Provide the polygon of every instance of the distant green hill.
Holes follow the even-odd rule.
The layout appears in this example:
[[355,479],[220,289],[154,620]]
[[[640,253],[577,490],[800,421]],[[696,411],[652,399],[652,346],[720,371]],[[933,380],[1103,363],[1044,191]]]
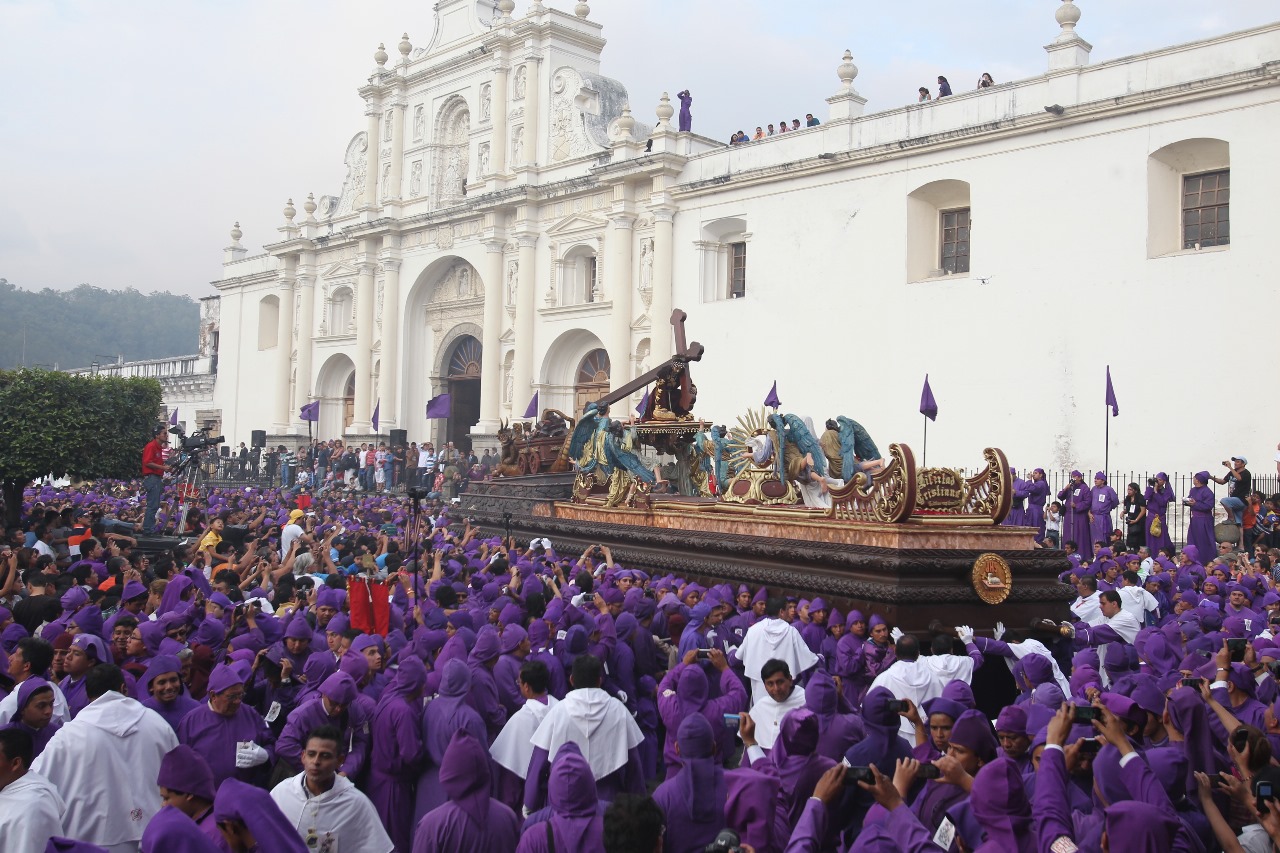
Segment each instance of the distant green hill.
[[196,353],[198,340],[199,303],[190,297],[164,292],[144,294],[134,289],[106,290],[83,283],[72,290],[60,291],[47,288],[37,292],[23,290],[0,277],[0,369],[18,368],[24,364],[24,330],[25,334],[25,365],[67,369],[89,367],[93,362],[110,363],[121,353],[127,361],[154,359]]

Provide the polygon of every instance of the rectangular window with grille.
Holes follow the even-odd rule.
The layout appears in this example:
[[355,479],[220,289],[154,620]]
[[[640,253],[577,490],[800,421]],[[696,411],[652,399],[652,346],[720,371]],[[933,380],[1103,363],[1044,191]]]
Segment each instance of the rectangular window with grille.
[[940,269],[946,274],[968,273],[970,269],[970,208],[960,208],[940,212]]
[[586,267],[586,276],[584,302],[593,302],[596,288],[597,278],[597,259],[594,255],[587,258]]
[[1230,245],[1229,220],[1229,170],[1183,176],[1182,215],[1183,249],[1193,249],[1208,246]]
[[730,298],[741,298],[745,296],[746,242],[736,242],[730,244],[729,291]]

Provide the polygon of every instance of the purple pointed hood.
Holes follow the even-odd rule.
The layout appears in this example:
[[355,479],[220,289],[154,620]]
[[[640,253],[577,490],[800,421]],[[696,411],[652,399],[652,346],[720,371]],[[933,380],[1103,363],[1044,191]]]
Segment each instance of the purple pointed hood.
[[257,843],[259,849],[276,853],[308,853],[308,849],[295,829],[270,796],[265,796],[262,789],[229,777],[221,783],[217,791],[214,808],[214,819],[219,823],[230,820],[239,820],[247,827]]
[[1026,839],[1032,835],[1033,821],[1029,804],[1017,764],[1008,758],[1000,758],[983,766],[975,777],[969,802],[973,814],[987,834],[984,849],[1011,851],[1023,849]]
[[484,829],[489,815],[490,759],[486,747],[464,728],[454,733],[444,753],[439,772],[439,783],[450,801],[456,805],[478,829]]

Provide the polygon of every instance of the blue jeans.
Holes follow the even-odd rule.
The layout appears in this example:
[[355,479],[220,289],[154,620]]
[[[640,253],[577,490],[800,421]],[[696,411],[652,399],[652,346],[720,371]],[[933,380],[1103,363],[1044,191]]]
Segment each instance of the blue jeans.
[[1228,497],[1221,500],[1221,505],[1234,515],[1234,522],[1238,525],[1242,525],[1244,507],[1244,503],[1241,499],[1233,497]]
[[146,507],[142,529],[143,533],[150,534],[154,532],[156,517],[161,501],[163,489],[163,478],[158,475],[152,474],[144,477],[142,483],[147,498]]

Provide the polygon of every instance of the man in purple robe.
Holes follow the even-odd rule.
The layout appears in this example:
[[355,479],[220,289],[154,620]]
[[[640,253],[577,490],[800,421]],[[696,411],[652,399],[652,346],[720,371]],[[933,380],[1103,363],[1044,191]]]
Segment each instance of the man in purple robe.
[[38,757],[54,734],[61,728],[62,722],[54,718],[54,689],[52,684],[39,677],[31,677],[22,682],[16,693],[17,708],[8,721],[0,721],[0,729],[13,728],[26,732],[32,739],[32,759]]
[[438,781],[448,800],[427,814],[418,825],[414,835],[412,853],[485,853],[514,850],[519,842],[521,822],[510,808],[490,796],[490,761],[483,741],[463,729],[454,733],[444,754]]
[[529,816],[515,853],[558,853],[565,850],[595,851],[603,850],[603,804],[598,794],[591,767],[581,753],[576,742],[567,742],[557,752],[551,766],[548,788],[549,807]]
[[425,666],[416,656],[406,656],[400,663],[395,676],[384,691],[373,719],[368,793],[397,851],[409,850],[412,840],[414,805],[414,786],[424,754],[421,726],[420,704],[427,677]]
[[212,772],[204,757],[187,745],[180,744],[165,755],[160,766],[157,781],[164,804],[181,812],[194,822],[200,831],[213,845],[216,850],[224,851],[229,850],[213,816],[213,805],[216,789]]
[[369,748],[370,720],[355,703],[357,690],[354,680],[346,672],[338,672],[329,676],[320,686],[317,696],[292,711],[276,743],[275,752],[278,758],[295,772],[303,770],[302,752],[307,733],[323,726],[332,726],[340,730],[343,759],[340,771],[351,779],[360,778],[365,768]]
[[166,805],[149,821],[141,839],[141,853],[220,853],[221,848],[212,842],[189,816],[173,806]]
[[438,694],[428,702],[421,714],[421,733],[425,752],[417,782],[417,787],[414,803],[414,824],[445,801],[445,795],[439,783],[440,770],[452,736],[459,731],[468,731],[479,740],[488,743],[487,729],[482,718],[468,702],[472,681],[472,671],[461,659],[447,661],[442,668]]
[[147,707],[159,714],[176,732],[181,721],[189,712],[200,707],[199,703],[188,694],[181,678],[182,664],[176,656],[162,655],[153,658],[143,676],[136,685],[135,696]]
[[747,694],[741,680],[732,672],[723,654],[716,650],[710,651],[710,662],[718,673],[721,691],[718,698],[710,699],[708,680],[702,669],[696,665],[697,649],[688,652],[680,663],[669,671],[658,686],[658,710],[667,732],[664,754],[668,781],[680,770],[681,760],[676,749],[676,734],[685,718],[694,714],[704,717],[711,726],[721,756],[731,755],[735,748],[736,724],[732,729],[724,724],[725,716],[739,713],[747,707]]
[[95,635],[82,633],[74,636],[66,656],[65,663],[67,674],[59,686],[66,699],[68,710],[73,719],[89,703],[85,683],[85,677],[91,668],[102,663],[109,663],[113,660],[104,641]]
[[1209,472],[1201,471],[1194,475],[1195,486],[1191,489],[1183,504],[1191,509],[1191,518],[1187,528],[1186,543],[1195,546],[1199,554],[1209,560],[1216,551],[1216,545],[1213,520],[1214,504],[1213,492],[1208,486]]
[[679,113],[679,130],[682,132],[690,132],[692,119],[691,110],[692,97],[688,89],[680,91],[677,95],[681,105]]
[[1166,473],[1160,471],[1153,479],[1153,484],[1147,486],[1144,496],[1148,516],[1144,520],[1144,531],[1147,548],[1152,556],[1156,555],[1161,548],[1172,546],[1167,526],[1167,507],[1175,498]]
[[664,849],[669,853],[699,853],[714,839],[723,826],[727,789],[713,725],[701,714],[690,714],[679,723],[674,750],[681,761],[679,772],[671,776],[654,791],[654,798],[666,816],[666,839]]
[[1082,555],[1092,555],[1092,543],[1089,514],[1092,493],[1083,480],[1083,474],[1077,470],[1073,470],[1070,475],[1070,481],[1057,495],[1058,499],[1064,502],[1066,517],[1064,521],[1063,540],[1070,540],[1075,542]]
[[495,627],[487,625],[477,633],[475,645],[469,654],[468,663],[471,671],[472,685],[466,700],[485,721],[488,734],[487,742],[491,742],[500,732],[507,719],[507,713],[501,701],[493,672],[500,655],[500,641]]
[[1031,473],[1030,478],[1027,482],[1027,506],[1024,521],[1025,526],[1035,527],[1038,531],[1035,538],[1037,542],[1043,542],[1045,534],[1044,507],[1050,493],[1043,468],[1036,468]]
[[214,810],[214,816],[231,850],[240,853],[252,851],[271,851],[275,853],[309,853],[308,848],[272,799],[261,789],[229,777],[218,787]]
[[1114,528],[1111,514],[1120,504],[1116,491],[1107,484],[1107,475],[1100,471],[1095,473],[1094,484],[1090,494],[1089,514],[1091,542],[1108,542]]
[[226,664],[218,664],[210,675],[208,685],[208,703],[189,712],[180,722],[177,732],[179,742],[191,746],[206,757],[217,783],[233,778],[253,784],[264,784],[272,762],[274,737],[261,715],[253,708],[244,703],[245,689],[244,678],[239,670]]
[[521,695],[519,685],[519,675],[521,667],[530,650],[530,645],[527,632],[520,625],[512,623],[505,626],[500,637],[500,647],[501,655],[493,668],[493,675],[499,698],[508,719],[524,704],[524,699]]

